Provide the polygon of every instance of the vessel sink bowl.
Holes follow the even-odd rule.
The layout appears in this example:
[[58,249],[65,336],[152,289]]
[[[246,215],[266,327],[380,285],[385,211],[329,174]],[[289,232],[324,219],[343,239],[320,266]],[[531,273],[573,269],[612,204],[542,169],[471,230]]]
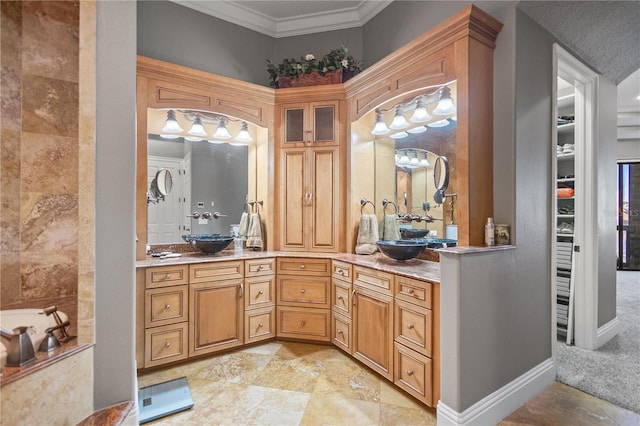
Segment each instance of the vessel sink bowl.
[[420,238],[424,238],[429,230],[423,229],[417,229],[403,228],[405,229],[400,229],[400,233],[403,240]]
[[416,257],[421,254],[427,245],[426,241],[423,239],[421,240],[403,240],[381,241],[376,242],[378,247],[382,253],[389,257],[399,261],[405,261]]
[[214,254],[227,248],[234,238],[230,236],[223,236],[219,234],[193,234],[189,235],[184,235],[183,239],[192,244],[199,250],[205,253]]

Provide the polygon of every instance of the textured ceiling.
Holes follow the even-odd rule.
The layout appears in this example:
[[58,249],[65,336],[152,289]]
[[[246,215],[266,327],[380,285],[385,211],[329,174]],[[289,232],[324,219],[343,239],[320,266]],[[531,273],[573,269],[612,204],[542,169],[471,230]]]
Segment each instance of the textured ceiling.
[[570,49],[616,85],[640,68],[640,2],[634,1],[525,1],[518,4],[520,9],[566,45]]

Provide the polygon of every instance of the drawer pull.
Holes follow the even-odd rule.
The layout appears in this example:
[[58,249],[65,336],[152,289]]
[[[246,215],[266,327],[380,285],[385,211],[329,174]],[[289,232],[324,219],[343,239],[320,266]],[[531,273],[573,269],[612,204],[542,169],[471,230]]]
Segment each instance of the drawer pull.
[[414,372],[411,370],[409,370],[406,372],[408,376],[413,376]]
[[342,335],[343,333],[344,335],[343,331],[344,330],[338,330],[338,334]]
[[300,326],[300,327],[304,327],[305,325],[305,321],[301,321]]
[[299,268],[304,269],[305,267],[305,265],[303,264],[299,266],[301,267]]
[[412,324],[408,324],[407,327],[409,329],[413,329],[414,327],[414,325]]
[[167,348],[169,348],[171,346],[170,342],[167,341],[164,346]]
[[355,295],[356,291],[355,288],[352,292],[351,298],[352,296],[352,303],[354,307],[356,304],[356,300]]
[[339,269],[338,271],[337,269],[337,273],[340,275],[343,275],[344,277],[345,274],[343,270]]
[[415,295],[414,289],[410,288],[408,291],[408,294],[413,296],[414,295]]
[[301,289],[300,291],[303,295],[305,293],[305,289]]
[[263,323],[259,323],[258,326],[260,328],[264,327],[263,326]]
[[171,275],[170,273],[166,273],[165,276],[165,280],[167,280],[171,279]]
[[168,310],[172,307],[171,306],[170,304],[166,304],[164,308],[166,309],[164,310]]
[[340,300],[344,300],[343,296],[338,296],[337,299]]
[[264,265],[260,265],[258,269],[258,270],[262,271],[260,270],[264,270]]
[[239,298],[243,298],[244,294],[244,286],[242,282],[240,284],[240,294]]
[[265,293],[261,290],[259,290],[258,293],[258,295],[261,295]]

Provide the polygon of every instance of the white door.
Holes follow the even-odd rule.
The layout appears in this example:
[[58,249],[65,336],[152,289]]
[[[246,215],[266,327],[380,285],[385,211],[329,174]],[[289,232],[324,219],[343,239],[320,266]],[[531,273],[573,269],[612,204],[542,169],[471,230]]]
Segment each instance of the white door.
[[148,203],[148,244],[168,244],[181,242],[181,227],[182,223],[181,218],[182,213],[181,200],[183,187],[181,181],[182,179],[179,173],[180,167],[180,160],[172,158],[149,157],[148,162],[148,188],[159,169],[164,168],[169,170],[173,179],[173,186],[171,192],[163,200],[156,203]]
[[181,167],[183,171],[182,176],[182,189],[183,187],[182,196],[182,230],[184,234],[191,234],[191,220],[189,216],[192,214],[191,210],[191,150],[185,156],[182,162],[182,166]]

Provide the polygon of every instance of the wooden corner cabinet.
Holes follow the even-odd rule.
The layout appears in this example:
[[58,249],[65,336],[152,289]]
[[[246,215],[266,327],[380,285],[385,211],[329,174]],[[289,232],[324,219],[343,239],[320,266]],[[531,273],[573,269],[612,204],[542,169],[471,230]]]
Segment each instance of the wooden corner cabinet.
[[303,147],[309,144],[338,145],[340,138],[340,126],[339,113],[340,109],[338,100],[327,100],[323,101],[288,104],[281,105],[281,114],[283,122],[283,136],[282,140],[283,146],[295,147],[294,146]]

